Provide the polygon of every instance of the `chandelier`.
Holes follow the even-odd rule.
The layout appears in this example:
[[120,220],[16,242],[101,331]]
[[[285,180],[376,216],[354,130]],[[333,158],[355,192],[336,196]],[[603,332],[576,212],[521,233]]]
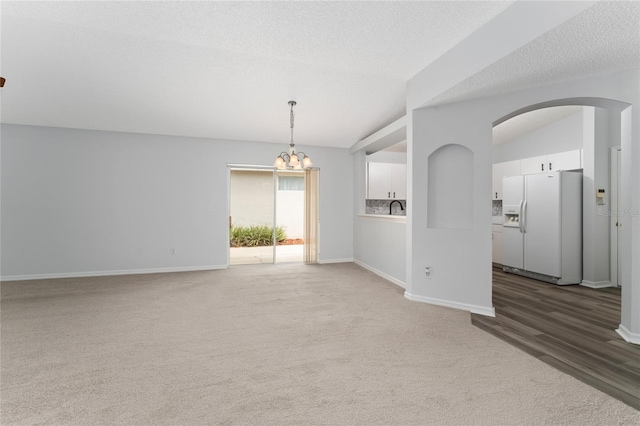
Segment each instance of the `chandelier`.
[[311,167],[312,163],[309,157],[304,152],[295,152],[295,145],[293,139],[294,117],[293,107],[297,104],[294,100],[288,102],[291,108],[290,111],[290,117],[291,139],[289,147],[289,152],[281,152],[275,161],[274,165],[278,170],[283,170],[290,168],[297,170]]

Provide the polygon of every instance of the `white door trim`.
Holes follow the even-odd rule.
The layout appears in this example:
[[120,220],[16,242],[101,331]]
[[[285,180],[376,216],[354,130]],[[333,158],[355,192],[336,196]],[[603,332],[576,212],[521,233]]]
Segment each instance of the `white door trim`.
[[620,170],[619,157],[621,150],[621,146],[615,146],[610,149],[611,177],[611,187],[610,208],[606,210],[610,217],[610,278],[611,286],[620,286],[618,274],[619,267],[618,266],[618,224],[619,194],[618,194]]

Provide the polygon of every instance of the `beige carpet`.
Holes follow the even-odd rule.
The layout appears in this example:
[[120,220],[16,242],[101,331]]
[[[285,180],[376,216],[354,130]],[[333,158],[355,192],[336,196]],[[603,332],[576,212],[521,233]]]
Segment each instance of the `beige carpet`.
[[639,412],[470,325],[469,313],[407,301],[399,288],[353,264],[310,266],[292,264],[244,266],[218,271],[2,283],[1,340],[1,424],[94,424],[159,425],[241,424],[292,425],[320,424],[343,425],[395,424],[464,425],[563,424],[586,425],[639,424]]

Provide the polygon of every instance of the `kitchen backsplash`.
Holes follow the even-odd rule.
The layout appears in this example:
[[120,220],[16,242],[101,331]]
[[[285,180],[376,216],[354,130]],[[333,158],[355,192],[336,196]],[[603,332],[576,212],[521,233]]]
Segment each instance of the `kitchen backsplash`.
[[492,200],[492,212],[493,210],[492,216],[502,216],[503,212],[502,205],[502,200]]
[[[374,200],[366,199],[366,214],[389,215],[389,205],[393,200]],[[502,200],[492,200],[492,216],[502,216]],[[392,207],[392,214],[406,216],[406,200],[399,200],[402,204],[402,205],[405,210],[401,210],[397,202]]]
[[366,209],[365,213],[368,214],[389,215],[389,206],[392,201],[399,201],[402,205],[405,210],[402,210],[398,202],[394,203],[392,207],[392,214],[395,215],[406,216],[406,204],[406,200],[372,200],[366,199]]

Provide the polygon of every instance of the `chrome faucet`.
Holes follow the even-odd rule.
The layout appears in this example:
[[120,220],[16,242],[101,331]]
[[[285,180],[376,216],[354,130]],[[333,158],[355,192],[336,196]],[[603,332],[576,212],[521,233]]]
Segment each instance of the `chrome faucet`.
[[392,205],[397,202],[399,204],[402,211],[404,210],[404,208],[402,204],[399,200],[393,200],[390,204],[390,210],[389,214],[392,215]]

